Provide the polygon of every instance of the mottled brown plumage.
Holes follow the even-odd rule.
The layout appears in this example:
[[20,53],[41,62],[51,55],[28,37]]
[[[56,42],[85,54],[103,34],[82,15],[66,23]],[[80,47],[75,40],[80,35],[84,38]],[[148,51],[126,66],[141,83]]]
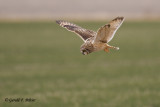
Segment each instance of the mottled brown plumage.
[[81,39],[85,42],[85,40],[91,37],[94,37],[96,34],[96,32],[82,28],[81,27],[69,22],[61,20],[57,20],[56,22],[61,26],[67,29],[68,30],[73,32],[79,35]]
[[59,25],[67,29],[68,30],[73,32],[79,35],[79,37],[85,42],[81,45],[80,50],[83,55],[86,55],[93,52],[103,50],[107,52],[109,52],[109,49],[114,49],[119,50],[119,48],[117,47],[112,46],[108,45],[108,42],[110,42],[114,36],[116,32],[120,26],[123,22],[124,21],[124,17],[118,17],[114,19],[113,19],[110,23],[105,25],[98,29],[97,33],[93,31],[82,28],[76,25],[69,22],[64,21],[60,20],[56,21]]

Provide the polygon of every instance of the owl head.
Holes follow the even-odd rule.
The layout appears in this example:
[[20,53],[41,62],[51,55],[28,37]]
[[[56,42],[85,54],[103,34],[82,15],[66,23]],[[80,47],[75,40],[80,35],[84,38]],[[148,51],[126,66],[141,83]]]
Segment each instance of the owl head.
[[84,55],[87,55],[93,52],[93,46],[94,45],[85,43],[83,44],[82,44],[80,48],[80,52]]

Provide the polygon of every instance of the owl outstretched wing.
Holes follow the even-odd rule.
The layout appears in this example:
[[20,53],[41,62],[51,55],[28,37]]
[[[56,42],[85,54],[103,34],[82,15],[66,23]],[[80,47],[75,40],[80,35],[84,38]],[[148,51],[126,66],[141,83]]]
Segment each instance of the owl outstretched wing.
[[77,34],[78,34],[78,35],[85,43],[86,39],[87,39],[91,37],[94,37],[96,34],[96,32],[82,28],[81,27],[69,22],[61,20],[57,20],[56,23],[65,28],[69,31],[73,32]]
[[99,29],[96,36],[95,37],[94,42],[100,42],[98,41],[102,42],[107,43],[111,41],[119,27],[120,27],[124,20],[124,17],[118,17],[114,19],[110,22],[110,23],[105,25],[100,28]]

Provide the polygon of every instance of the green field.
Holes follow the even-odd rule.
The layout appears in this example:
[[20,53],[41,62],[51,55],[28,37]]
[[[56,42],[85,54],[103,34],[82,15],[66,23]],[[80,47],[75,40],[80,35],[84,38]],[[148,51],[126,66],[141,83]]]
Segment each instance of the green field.
[[[160,107],[160,21],[149,22],[145,21],[129,22],[125,21],[124,23],[118,31],[113,39],[109,44],[111,45],[120,47],[120,51],[112,50],[108,53],[102,51],[93,53],[85,56],[80,53],[80,45],[83,43],[81,39],[74,34],[60,27],[54,22],[0,22],[0,107]],[[96,30],[107,22],[74,22],[85,28]],[[37,99],[33,102],[11,102],[4,101],[6,98],[28,98]]]

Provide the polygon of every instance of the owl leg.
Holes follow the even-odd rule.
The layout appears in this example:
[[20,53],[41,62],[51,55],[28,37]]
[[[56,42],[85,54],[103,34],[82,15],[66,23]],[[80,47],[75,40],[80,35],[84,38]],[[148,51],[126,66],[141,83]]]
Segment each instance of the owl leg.
[[119,47],[109,46],[111,45],[106,44],[107,46],[106,45],[107,48],[119,50]]
[[108,53],[109,52],[109,48],[105,48],[104,51]]

